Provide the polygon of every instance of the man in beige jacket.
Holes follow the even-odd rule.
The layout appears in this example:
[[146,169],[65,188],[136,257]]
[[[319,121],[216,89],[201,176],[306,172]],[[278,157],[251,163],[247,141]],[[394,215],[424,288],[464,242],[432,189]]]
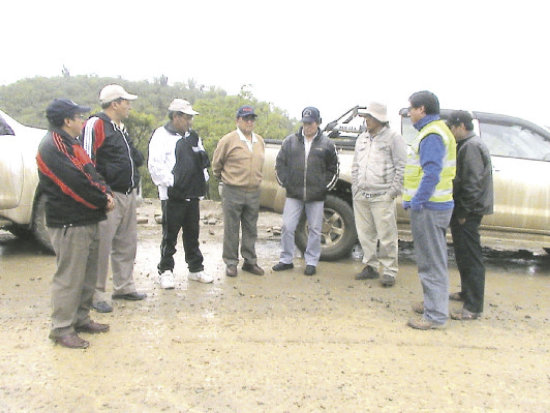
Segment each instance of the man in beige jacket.
[[383,267],[381,282],[384,287],[394,286],[398,267],[398,237],[396,219],[396,197],[401,193],[406,155],[406,148],[403,138],[396,132],[389,128],[386,105],[374,102],[368,105],[366,111],[360,115],[365,117],[367,130],[357,138],[352,169],[352,185],[354,213],[358,236],[364,253],[363,262],[367,265],[355,278],[360,280],[379,278],[379,264]]
[[223,259],[226,265],[226,276],[237,277],[239,238],[240,227],[242,234],[241,254],[244,260],[242,270],[260,276],[264,274],[264,270],[258,266],[255,245],[257,237],[257,224],[260,202],[260,185],[262,178],[262,171],[264,160],[264,142],[261,136],[253,132],[255,120],[257,116],[251,106],[246,105],[239,108],[236,115],[237,129],[221,138],[213,154],[212,169],[213,174],[220,182],[224,220]]

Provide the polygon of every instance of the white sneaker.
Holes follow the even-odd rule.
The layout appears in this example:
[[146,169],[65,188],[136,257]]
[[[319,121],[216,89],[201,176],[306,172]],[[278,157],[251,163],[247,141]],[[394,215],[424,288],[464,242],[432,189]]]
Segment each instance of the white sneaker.
[[191,280],[197,281],[203,283],[212,283],[214,279],[213,278],[212,276],[207,274],[203,271],[198,271],[200,272],[189,272],[188,279]]
[[175,278],[173,273],[171,270],[167,270],[165,271],[159,275],[159,282],[162,289],[174,289],[175,287]]

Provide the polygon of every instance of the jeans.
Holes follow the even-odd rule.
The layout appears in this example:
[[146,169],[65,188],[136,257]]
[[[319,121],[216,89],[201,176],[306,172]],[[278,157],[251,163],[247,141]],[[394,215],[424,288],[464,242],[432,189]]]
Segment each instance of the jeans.
[[317,266],[321,252],[321,234],[324,212],[324,201],[305,202],[294,198],[286,198],[283,214],[283,222],[281,240],[281,247],[280,262],[288,264],[292,263],[294,255],[295,243],[295,231],[300,219],[302,213],[305,209],[307,219],[309,232],[307,246],[304,254],[304,258],[307,265]]
[[449,300],[448,296],[449,284],[447,262],[446,228],[448,228],[453,209],[445,210],[432,210],[424,208],[417,211],[411,209],[411,227],[416,261],[424,295],[424,319],[437,324],[444,324],[448,317]]

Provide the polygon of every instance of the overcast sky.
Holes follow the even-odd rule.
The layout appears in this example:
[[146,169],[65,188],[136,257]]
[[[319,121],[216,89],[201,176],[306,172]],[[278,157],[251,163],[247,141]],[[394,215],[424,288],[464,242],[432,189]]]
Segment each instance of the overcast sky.
[[152,80],[166,74],[170,83],[194,79],[200,84],[217,86],[232,94],[237,94],[243,84],[249,84],[256,98],[273,103],[298,119],[303,106],[318,106],[325,121],[333,119],[353,105],[376,100],[387,102],[392,112],[407,105],[407,98],[414,91],[428,89],[438,94],[442,107],[504,113],[550,123],[547,105],[549,94],[549,16],[544,1],[474,0],[455,1],[347,0],[330,1],[270,0],[243,1],[217,0],[156,1],[96,0],[89,2],[8,0],[0,6],[3,50],[0,84],[8,84],[26,77],[60,75],[64,64],[72,75],[120,76],[130,80]]

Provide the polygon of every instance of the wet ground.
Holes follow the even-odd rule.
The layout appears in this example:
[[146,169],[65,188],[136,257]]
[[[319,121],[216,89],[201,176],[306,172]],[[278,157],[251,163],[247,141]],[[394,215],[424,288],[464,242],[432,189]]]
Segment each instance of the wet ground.
[[[279,214],[261,213],[258,249],[261,264],[267,271],[265,278],[242,273],[235,279],[225,278],[221,255],[222,229],[219,208],[205,202],[202,213],[213,225],[202,225],[201,236],[206,269],[217,277],[212,285],[187,282],[183,252],[179,250],[176,259],[177,289],[162,291],[155,282],[160,230],[153,217],[157,205],[147,203],[140,209],[145,222],[139,226],[139,244],[135,275],[137,285],[150,296],[145,302],[116,302],[113,314],[91,314],[97,321],[110,323],[111,332],[97,336],[82,335],[92,343],[87,350],[67,350],[48,341],[50,302],[49,288],[56,257],[42,253],[36,245],[0,232],[0,412],[24,411],[65,412],[358,412],[363,411],[550,412],[550,257],[538,251],[485,251],[487,266],[485,317],[473,322],[451,321],[445,331],[415,331],[404,325],[412,315],[409,304],[423,298],[409,242],[400,245],[400,274],[395,288],[382,289],[376,280],[358,283],[352,277],[363,265],[351,259],[320,264],[316,277],[303,277],[303,261],[297,258],[295,270],[273,274],[269,268],[278,260],[278,238],[270,228],[281,224]],[[451,255],[449,272],[452,292],[458,288],[459,276]]]

